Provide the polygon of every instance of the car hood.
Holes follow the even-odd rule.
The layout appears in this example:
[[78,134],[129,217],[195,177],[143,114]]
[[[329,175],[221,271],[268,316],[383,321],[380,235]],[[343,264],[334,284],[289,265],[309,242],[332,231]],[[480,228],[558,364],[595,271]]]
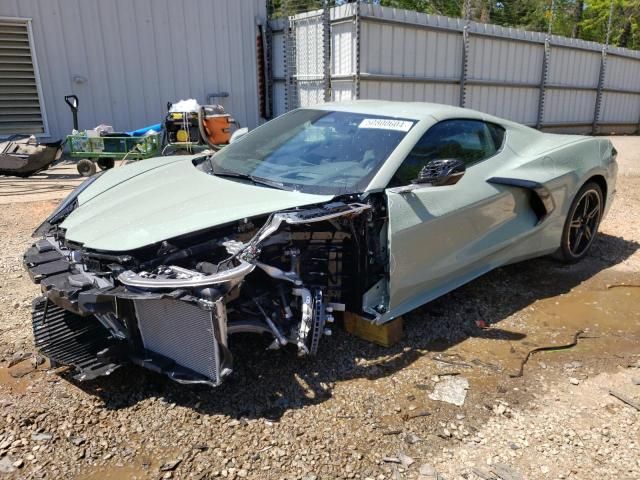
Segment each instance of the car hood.
[[107,172],[82,192],[78,198],[79,205],[64,221],[60,226],[67,230],[65,235],[68,240],[82,244],[88,248],[105,251],[129,251],[183,235],[246,218],[266,214],[275,211],[330,201],[333,196],[308,194],[292,191],[280,190],[210,175],[194,167],[191,157],[167,157],[142,161]]

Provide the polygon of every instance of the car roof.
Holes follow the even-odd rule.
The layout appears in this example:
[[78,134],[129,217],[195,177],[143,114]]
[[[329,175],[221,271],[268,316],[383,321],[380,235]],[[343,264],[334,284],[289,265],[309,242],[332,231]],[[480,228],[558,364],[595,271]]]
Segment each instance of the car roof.
[[340,102],[331,102],[306,108],[339,111],[344,111],[356,113],[405,118],[415,120],[428,120],[456,117],[486,119],[491,116],[473,110],[449,105],[435,103],[421,102],[406,102],[374,100],[356,100],[358,101]]

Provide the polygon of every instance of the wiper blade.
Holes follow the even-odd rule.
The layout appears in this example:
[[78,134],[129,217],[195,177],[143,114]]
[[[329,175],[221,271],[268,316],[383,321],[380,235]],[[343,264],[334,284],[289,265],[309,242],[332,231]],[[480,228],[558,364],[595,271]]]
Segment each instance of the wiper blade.
[[224,177],[235,178],[247,180],[257,185],[261,185],[266,186],[272,188],[283,190],[285,189],[282,183],[272,181],[258,177],[231,171],[227,170],[221,170],[212,168],[212,172],[215,176]]

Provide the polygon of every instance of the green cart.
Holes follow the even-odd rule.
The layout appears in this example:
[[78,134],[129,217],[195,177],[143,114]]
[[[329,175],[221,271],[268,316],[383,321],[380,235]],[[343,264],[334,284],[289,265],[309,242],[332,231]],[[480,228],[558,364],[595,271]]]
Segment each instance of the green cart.
[[94,137],[83,134],[68,135],[66,140],[71,157],[80,159],[77,164],[78,172],[84,176],[93,175],[96,171],[96,162],[100,169],[105,170],[113,167],[115,160],[139,160],[159,156],[161,143],[161,133],[155,133],[143,136],[122,136],[122,134],[108,134],[104,136]]
[[[133,136],[123,133],[110,133],[99,136],[89,135],[85,133],[75,133],[67,136],[66,141],[71,157],[80,159],[77,163],[78,172],[83,176],[91,176],[97,171],[96,162],[102,171],[113,167],[116,160],[139,160],[159,156],[161,143],[161,133],[156,133],[139,136]],[[73,116],[73,124],[74,132],[78,132],[78,113],[79,101],[77,95],[68,95],[63,98],[70,108]]]

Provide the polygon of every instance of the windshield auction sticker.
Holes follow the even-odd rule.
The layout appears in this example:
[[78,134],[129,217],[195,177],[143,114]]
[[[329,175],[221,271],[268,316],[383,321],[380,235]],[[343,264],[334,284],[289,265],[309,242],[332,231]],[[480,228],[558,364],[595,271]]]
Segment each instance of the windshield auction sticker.
[[408,121],[389,119],[383,119],[369,118],[361,121],[358,128],[393,130],[405,132],[409,131],[413,125],[414,122]]

